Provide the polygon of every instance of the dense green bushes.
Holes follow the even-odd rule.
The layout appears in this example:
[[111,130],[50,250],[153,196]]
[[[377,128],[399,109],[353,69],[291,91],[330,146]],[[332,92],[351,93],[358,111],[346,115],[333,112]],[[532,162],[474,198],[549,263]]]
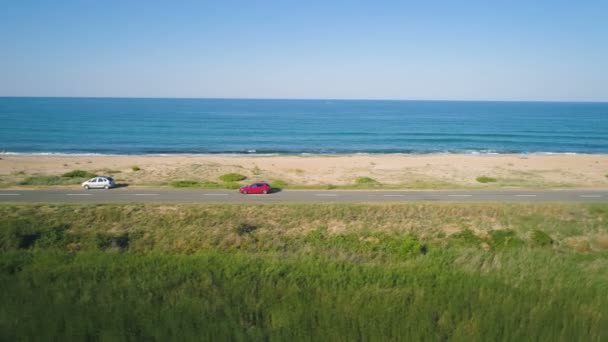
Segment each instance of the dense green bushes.
[[71,178],[91,178],[96,176],[96,174],[87,171],[81,170],[73,170],[62,175],[62,177]]
[[219,176],[219,179],[224,182],[236,182],[244,180],[248,177],[245,176],[237,173],[230,173]]
[[497,182],[497,179],[493,177],[483,176],[481,176],[476,178],[477,182],[482,183],[492,183]]
[[360,185],[377,185],[379,184],[378,181],[372,178],[368,177],[357,177],[355,180],[355,184]]

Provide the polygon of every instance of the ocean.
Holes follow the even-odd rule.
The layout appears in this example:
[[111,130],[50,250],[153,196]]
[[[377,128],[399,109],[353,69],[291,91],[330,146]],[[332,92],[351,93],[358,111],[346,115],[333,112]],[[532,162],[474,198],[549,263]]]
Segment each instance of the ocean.
[[0,97],[0,153],[33,154],[239,154],[257,155],[280,154],[403,154],[458,153],[482,154],[497,153],[567,153],[608,154],[608,103],[432,101],[210,99],[68,98],[18,98]]

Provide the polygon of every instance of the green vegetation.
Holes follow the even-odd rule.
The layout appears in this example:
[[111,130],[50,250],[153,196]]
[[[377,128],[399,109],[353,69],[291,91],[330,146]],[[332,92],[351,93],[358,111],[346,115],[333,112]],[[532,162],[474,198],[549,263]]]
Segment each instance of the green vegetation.
[[169,185],[176,188],[189,188],[222,189],[237,189],[241,186],[237,183],[230,182],[222,183],[204,181],[188,180],[177,180],[169,182]]
[[357,179],[356,177],[355,183],[358,185],[375,185],[379,184],[375,179],[368,177],[358,177]]
[[170,181],[170,185],[177,188],[200,188],[202,187],[202,183],[198,181],[190,180],[176,180],[171,182]]
[[532,230],[531,240],[533,243],[539,246],[548,246],[554,243],[553,239],[548,235],[548,234],[543,231],[539,230],[534,230],[533,232]]
[[256,225],[247,223],[239,223],[235,229],[235,232],[240,236],[254,232],[257,227]]
[[233,182],[225,182],[227,183],[220,184],[221,188],[228,189],[238,189],[242,186],[240,184]]
[[79,184],[83,180],[82,178],[64,177],[50,175],[34,175],[26,178],[18,183],[20,185],[44,186],[51,185],[62,185]]
[[481,176],[476,178],[477,182],[482,183],[492,183],[497,182],[497,179],[492,177],[485,176]]
[[504,230],[493,230],[489,231],[491,247],[495,248],[501,248],[518,247],[523,245],[524,243],[517,235],[513,230],[508,229]]
[[[34,186],[38,187],[55,186],[77,185],[86,180],[97,176],[97,174],[93,172],[77,169],[58,175],[32,174],[28,175],[25,171],[17,171],[13,172],[9,175],[0,175],[0,187],[5,188],[13,186]],[[104,172],[107,174],[120,173],[120,171],[114,171],[103,169],[111,172]],[[97,170],[97,172],[104,171],[102,170]]]
[[132,166],[131,170],[136,172],[141,170],[142,169],[138,166]]
[[209,205],[125,204],[121,205],[1,204],[0,211],[0,329],[5,340],[459,340],[573,340],[598,341],[608,339],[608,297],[605,292],[608,281],[608,204],[480,204],[416,203],[408,204],[258,205]]
[[[398,190],[407,189],[411,190],[418,189],[486,189],[517,188],[536,189],[559,188],[563,189],[575,187],[574,183],[549,183],[541,177],[532,177],[533,173],[522,173],[521,178],[497,178],[482,176],[477,178],[477,185],[472,184],[454,183],[442,180],[418,176],[392,180],[390,183],[381,183],[376,179],[369,177],[356,177],[351,184],[321,184],[299,183],[292,180],[286,181],[279,179],[272,181],[272,177],[266,177],[271,179],[271,183],[276,183],[275,187],[280,188],[313,190],[320,189],[340,189],[347,190],[351,189]],[[199,179],[200,175],[192,176],[195,182],[202,183],[189,186],[172,185],[176,181],[168,177],[141,177],[135,172],[123,176],[119,181],[135,186],[162,186],[222,189],[235,189],[242,185],[242,180],[247,179],[243,174],[231,173],[220,176],[221,180],[211,181]],[[90,171],[74,170],[63,175],[52,175],[26,174],[22,171],[12,173],[5,175],[0,175],[0,187],[8,187],[20,185],[49,186],[61,186],[77,184],[86,178],[94,176]],[[95,170],[96,174],[116,176],[122,171],[105,168]],[[254,167],[252,173],[258,175],[262,172]],[[214,179],[216,175],[206,175],[206,179]],[[289,172],[300,173],[300,169],[293,169]],[[133,170],[142,170],[138,167],[134,166]],[[82,178],[78,181],[72,179]],[[87,176],[81,178],[82,174]]]
[[71,178],[91,178],[96,176],[97,175],[88,171],[80,170],[74,170],[63,174],[62,177]]
[[245,176],[237,173],[230,173],[219,176],[219,179],[224,182],[236,182],[244,180],[248,177]]
[[38,176],[31,176],[20,182],[20,185],[55,185],[64,184],[64,182],[62,178],[58,176],[36,175]]
[[279,179],[274,179],[270,182],[270,186],[273,188],[276,188],[281,189],[285,188],[288,184],[286,181]]

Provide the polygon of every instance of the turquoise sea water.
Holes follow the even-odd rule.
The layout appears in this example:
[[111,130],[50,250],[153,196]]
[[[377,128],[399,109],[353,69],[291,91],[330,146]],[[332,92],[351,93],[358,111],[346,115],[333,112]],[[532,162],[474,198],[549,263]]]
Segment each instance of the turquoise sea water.
[[608,153],[608,103],[401,101],[301,100],[189,99],[66,98],[6,98],[0,98],[0,152],[8,153],[189,154],[227,153],[232,154],[307,154],[382,153]]

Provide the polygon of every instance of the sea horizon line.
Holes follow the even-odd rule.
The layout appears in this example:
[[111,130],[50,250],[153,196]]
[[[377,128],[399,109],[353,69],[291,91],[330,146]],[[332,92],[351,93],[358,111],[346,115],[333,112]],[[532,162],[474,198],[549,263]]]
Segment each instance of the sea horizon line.
[[142,99],[151,100],[227,100],[272,101],[327,101],[372,102],[376,101],[389,102],[469,102],[492,103],[556,103],[607,104],[608,100],[522,100],[512,99],[508,100],[490,99],[409,99],[387,98],[310,98],[250,97],[192,97],[150,96],[41,96],[19,95],[0,95],[0,99],[29,99],[27,98],[36,99],[129,99],[138,100]]

